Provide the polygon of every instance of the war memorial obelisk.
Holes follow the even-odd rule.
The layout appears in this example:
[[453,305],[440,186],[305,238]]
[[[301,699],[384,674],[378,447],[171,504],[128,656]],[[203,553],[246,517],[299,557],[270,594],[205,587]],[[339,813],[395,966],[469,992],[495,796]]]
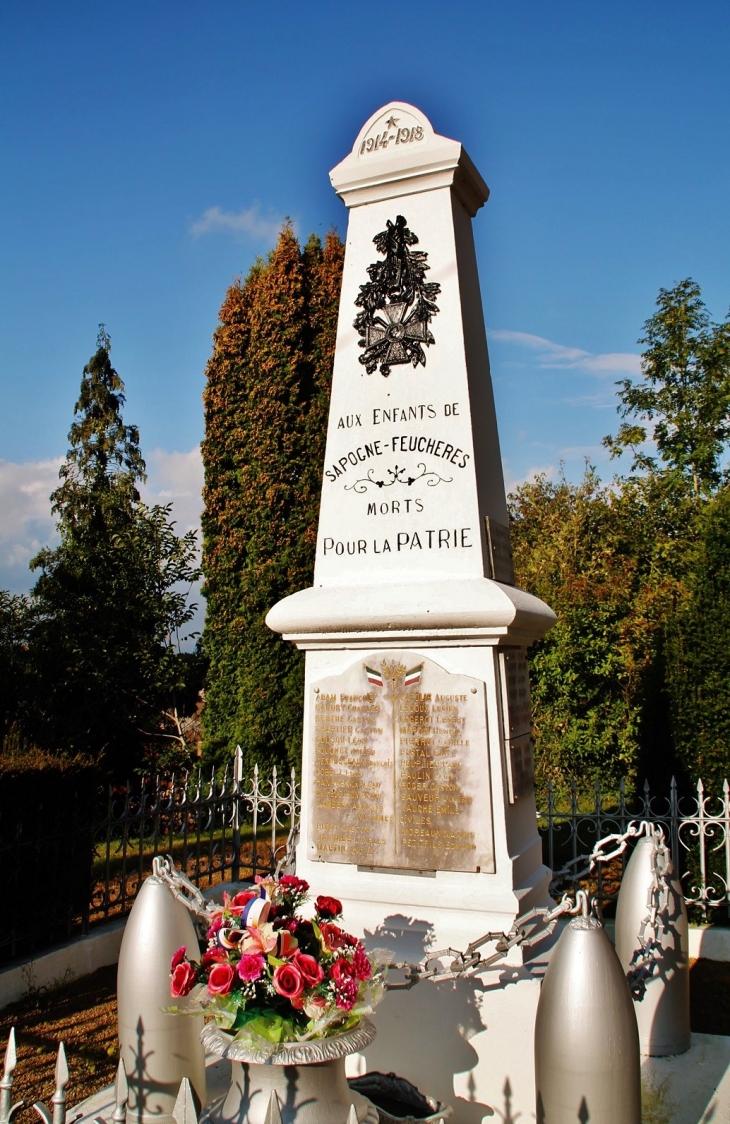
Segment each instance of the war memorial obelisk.
[[[284,599],[269,612],[267,624],[306,652],[301,834],[296,869],[316,891],[341,897],[349,929],[365,934],[371,945],[391,945],[399,959],[419,960],[427,949],[460,948],[490,929],[508,931],[514,919],[534,906],[547,906],[549,877],[536,828],[526,651],[556,620],[548,606],[514,586],[505,493],[471,221],[488,197],[488,188],[460,143],[437,135],[423,113],[394,101],[371,117],[330,179],[349,212],[313,586]],[[457,1107],[455,1120],[478,1121],[495,1106],[501,1110],[507,1080],[524,1114],[533,1112],[532,1035],[538,986],[515,948],[502,971],[454,984],[420,984],[411,992],[390,994],[378,1012],[378,1038],[366,1055],[369,1068],[394,1070]]]

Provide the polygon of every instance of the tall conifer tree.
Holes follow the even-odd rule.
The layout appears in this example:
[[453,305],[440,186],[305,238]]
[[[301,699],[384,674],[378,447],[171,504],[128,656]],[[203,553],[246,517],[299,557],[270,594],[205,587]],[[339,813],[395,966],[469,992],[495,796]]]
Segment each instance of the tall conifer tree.
[[176,536],[169,506],[147,507],[140,499],[139,486],[146,480],[137,427],[123,423],[124,384],[111,362],[109,336],[101,328],[96,352],[84,369],[66,460],[59,471],[60,483],[51,498],[60,538],[58,546],[41,550],[30,565],[40,571],[31,597],[32,623],[28,640],[37,686],[35,698],[26,700],[24,726],[31,739],[48,748],[86,753],[101,761],[110,772],[123,776],[139,765],[146,750],[169,744],[163,714],[182,678],[183,665],[176,644],[178,630],[190,622],[196,606],[188,605],[186,588],[199,577],[195,532]]
[[324,248],[314,236],[302,250],[288,224],[266,262],[258,261],[244,282],[231,285],[224,301],[208,367],[205,400],[203,559],[207,605],[205,644],[210,663],[204,722],[207,754],[223,761],[238,742],[250,760],[296,763],[300,754],[303,671],[302,655],[265,626],[265,614],[281,597],[311,584],[339,294],[344,247],[335,234],[328,235]]

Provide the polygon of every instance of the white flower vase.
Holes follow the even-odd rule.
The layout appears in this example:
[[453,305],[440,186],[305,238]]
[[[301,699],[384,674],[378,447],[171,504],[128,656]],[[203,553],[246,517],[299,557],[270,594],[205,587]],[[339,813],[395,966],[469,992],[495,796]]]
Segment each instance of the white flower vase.
[[[269,1056],[237,1041],[212,1023],[207,1024],[200,1038],[206,1051],[231,1061],[231,1083],[228,1093],[206,1106],[200,1124],[278,1124],[277,1109],[283,1124],[349,1124],[353,1124],[350,1111],[354,1108],[357,1124],[378,1124],[378,1112],[369,1100],[348,1086],[345,1071],[345,1057],[366,1048],[375,1038],[375,1027],[364,1017],[356,1028],[321,1040],[283,1044],[275,1054]],[[275,1092],[273,1116],[267,1114]]]

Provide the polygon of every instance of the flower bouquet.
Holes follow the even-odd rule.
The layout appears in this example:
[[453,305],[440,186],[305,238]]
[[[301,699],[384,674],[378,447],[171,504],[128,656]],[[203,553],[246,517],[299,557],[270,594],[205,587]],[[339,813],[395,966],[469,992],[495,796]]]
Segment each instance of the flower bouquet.
[[273,1055],[283,1043],[317,1040],[354,1028],[382,997],[388,953],[366,953],[361,942],[338,926],[343,906],[335,897],[318,896],[310,919],[299,914],[308,897],[309,884],[294,876],[256,878],[256,887],[224,898],[223,905],[209,913],[208,945],[199,962],[190,960],[184,946],[173,955],[171,966],[171,996],[188,998],[184,1013],[201,1011],[240,1042]]

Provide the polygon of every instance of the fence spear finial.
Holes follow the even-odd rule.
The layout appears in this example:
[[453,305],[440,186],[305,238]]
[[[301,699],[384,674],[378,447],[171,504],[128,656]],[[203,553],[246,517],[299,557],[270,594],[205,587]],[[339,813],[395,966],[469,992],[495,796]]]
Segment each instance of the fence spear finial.
[[267,1109],[264,1124],[282,1124],[282,1120],[278,1096],[276,1090],[272,1090]]
[[13,1114],[25,1102],[21,1101],[12,1107],[12,1090],[17,1059],[15,1036],[15,1028],[11,1026],[5,1052],[3,1074],[0,1084],[0,1124],[8,1124]]
[[185,1076],[180,1083],[179,1090],[172,1114],[176,1124],[198,1124],[198,1112],[200,1107],[189,1079]]
[[120,1059],[115,1080],[115,1108],[112,1118],[113,1124],[123,1124],[126,1120],[126,1110],[129,1093],[127,1077],[123,1059]]
[[69,1073],[64,1044],[60,1041],[54,1074],[56,1086],[52,1099],[53,1113],[52,1124],[65,1124],[66,1112],[66,1090],[69,1080]]

